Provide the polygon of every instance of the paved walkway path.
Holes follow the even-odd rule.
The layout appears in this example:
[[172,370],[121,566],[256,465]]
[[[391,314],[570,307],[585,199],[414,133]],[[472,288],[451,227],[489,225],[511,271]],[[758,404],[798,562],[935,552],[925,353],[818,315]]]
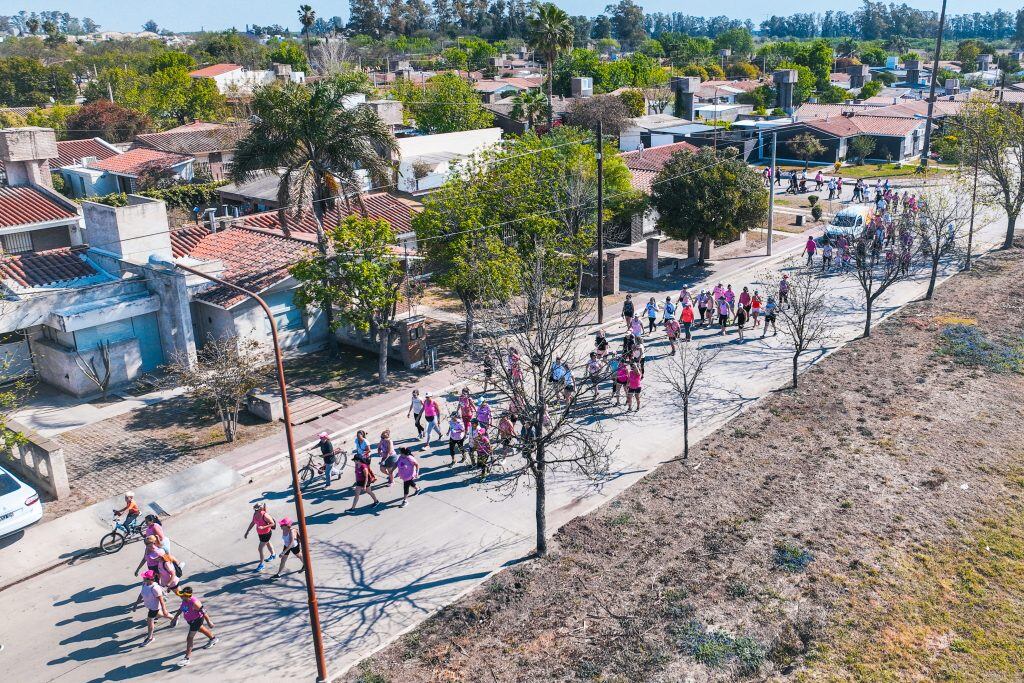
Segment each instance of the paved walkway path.
[[[203,677],[212,680],[311,678],[313,670],[301,575],[293,574],[274,584],[255,571],[255,539],[241,540],[253,499],[267,500],[275,516],[291,515],[287,476],[277,476],[248,484],[203,506],[165,520],[177,556],[185,561],[186,577],[208,606],[222,641],[213,651],[198,650],[188,671],[171,666],[181,655],[185,629],[159,630],[157,642],[141,650],[141,616],[125,610],[138,591],[131,573],[142,550],[136,544],[119,553],[50,572],[0,592],[0,607],[6,618],[0,633],[9,677],[19,681],[65,680],[69,681],[130,680],[158,672],[172,679]],[[436,446],[422,453],[424,492],[405,509],[394,508],[397,489],[377,488],[388,507],[346,515],[351,490],[312,491],[307,504],[321,609],[331,669],[336,674],[475,586],[492,571],[520,560],[533,546],[531,491],[524,487],[511,496],[476,482],[470,471],[448,468],[446,450]],[[550,485],[549,524],[551,531],[609,499],[665,460],[678,455],[681,429],[677,410],[656,381],[649,381],[644,410],[605,421],[609,443],[618,447],[613,468],[615,477],[599,489],[562,472]],[[696,408],[692,438],[708,434],[762,396],[789,381],[789,354],[783,336],[739,341],[702,330],[697,343],[721,348],[715,375],[716,391]],[[841,310],[834,319],[839,344],[860,334],[862,323],[856,285],[850,277],[830,276],[827,284]],[[879,306],[880,316],[921,294],[928,283],[924,274],[891,289]],[[372,435],[389,426],[398,443],[415,443],[411,422],[389,416],[366,425]],[[979,235],[979,246],[1001,242],[1003,226],[995,224]],[[731,280],[734,287],[765,286],[750,272]],[[656,336],[649,367],[657,377],[658,359],[667,349]],[[821,349],[806,355],[809,363],[828,351]]]

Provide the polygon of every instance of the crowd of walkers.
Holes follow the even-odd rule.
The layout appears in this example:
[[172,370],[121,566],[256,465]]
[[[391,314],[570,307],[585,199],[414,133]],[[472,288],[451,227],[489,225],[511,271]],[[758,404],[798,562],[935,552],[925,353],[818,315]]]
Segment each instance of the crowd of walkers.
[[[142,556],[134,572],[142,581],[137,598],[131,606],[133,611],[143,604],[147,610],[147,634],[140,646],[148,646],[154,639],[157,619],[166,619],[169,623],[169,628],[173,628],[181,617],[188,627],[184,657],[178,662],[178,666],[187,666],[191,659],[196,633],[200,633],[207,638],[204,648],[209,648],[217,644],[218,639],[213,632],[214,625],[206,608],[192,587],[182,583],[184,563],[172,554],[172,546],[160,518],[154,514],[146,515],[139,523],[140,509],[133,492],[127,492],[124,496],[124,506],[113,512],[116,518],[125,515],[124,527],[134,530],[138,526],[144,541]],[[179,599],[179,607],[171,614],[167,603],[172,595]],[[261,568],[264,545],[264,538],[261,532]]]

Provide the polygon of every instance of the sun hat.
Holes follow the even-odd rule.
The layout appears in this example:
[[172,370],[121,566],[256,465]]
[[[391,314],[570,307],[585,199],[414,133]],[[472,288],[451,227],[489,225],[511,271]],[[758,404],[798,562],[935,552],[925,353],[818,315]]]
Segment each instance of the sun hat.
[[283,527],[290,527],[292,524],[292,520],[288,517],[283,517],[279,522],[279,524]]
[[140,575],[144,579],[153,580],[155,576],[155,574],[153,570],[147,570]]

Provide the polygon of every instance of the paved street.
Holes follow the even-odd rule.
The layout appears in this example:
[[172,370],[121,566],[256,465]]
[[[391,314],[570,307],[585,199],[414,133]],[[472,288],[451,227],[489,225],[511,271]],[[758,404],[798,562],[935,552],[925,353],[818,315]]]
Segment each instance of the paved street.
[[[265,499],[274,517],[293,516],[286,476],[251,483],[213,502],[166,520],[175,555],[184,561],[186,578],[206,605],[221,642],[211,650],[196,649],[190,668],[181,671],[173,665],[182,657],[186,628],[158,628],[156,642],[142,649],[145,611],[132,613],[125,607],[136,598],[138,583],[131,574],[143,551],[137,543],[116,554],[51,571],[0,592],[0,610],[6,616],[0,627],[0,662],[9,681],[79,681],[130,680],[157,672],[172,679],[199,678],[218,681],[312,679],[314,670],[301,574],[295,573],[274,584],[255,571],[256,539],[242,540],[254,500]],[[318,590],[331,672],[335,675],[477,584],[490,573],[523,558],[533,547],[532,493],[522,487],[511,497],[477,482],[465,469],[448,469],[447,449],[439,445],[422,458],[422,493],[403,510],[396,507],[400,486],[376,489],[386,507],[346,516],[350,490],[314,491],[307,499]],[[681,450],[681,419],[658,375],[659,357],[668,351],[660,332],[650,353],[642,412],[616,415],[604,422],[610,443],[617,446],[613,478],[600,489],[562,473],[550,487],[549,526],[551,530],[603,503]],[[783,335],[763,340],[752,334],[743,342],[703,330],[697,335],[700,343],[722,347],[713,378],[717,389],[694,409],[692,439],[705,435],[772,390],[789,382],[789,354]],[[835,318],[836,343],[854,338],[862,331],[859,290],[852,276],[829,276],[828,288],[841,311]],[[876,316],[921,295],[928,282],[923,270],[915,279],[895,286],[884,298]],[[371,439],[390,426],[398,444],[409,443],[414,430],[403,414],[386,423],[367,426]],[[997,221],[978,233],[979,251],[1001,241],[1005,224]],[[731,284],[768,290],[753,271]],[[820,349],[806,355],[809,362],[827,350]],[[343,483],[352,481],[349,467]]]

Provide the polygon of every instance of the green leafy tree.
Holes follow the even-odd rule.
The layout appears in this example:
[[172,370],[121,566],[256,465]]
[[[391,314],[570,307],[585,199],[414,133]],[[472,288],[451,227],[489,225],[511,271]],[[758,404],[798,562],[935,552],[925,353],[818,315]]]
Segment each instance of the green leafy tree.
[[835,85],[829,84],[825,88],[819,88],[817,95],[819,102],[825,104],[838,104],[852,98],[850,91]]
[[864,135],[859,135],[851,139],[848,143],[848,154],[853,156],[858,165],[862,165],[870,154],[874,151],[876,144],[874,138]]
[[268,56],[272,63],[283,64],[287,64],[291,66],[293,70],[305,73],[309,73],[310,67],[306,53],[293,41],[284,40],[278,43],[271,51]]
[[518,258],[517,252],[503,241],[500,227],[494,223],[486,199],[491,193],[479,193],[479,188],[490,182],[491,169],[478,164],[446,182],[442,187],[427,197],[422,211],[413,217],[419,252],[426,260],[435,282],[458,296],[465,309],[466,323],[464,341],[468,348],[474,338],[476,311],[486,295],[508,298],[513,295],[514,275]]
[[396,241],[394,231],[386,220],[348,216],[338,226],[327,229],[328,252],[315,254],[301,260],[289,268],[292,274],[300,283],[295,296],[296,303],[301,306],[321,305],[325,301],[331,301],[338,308],[338,317],[328,325],[332,332],[342,323],[376,337],[378,345],[378,380],[381,385],[388,384],[388,352],[393,333],[397,308],[407,276],[407,264],[391,250]]
[[64,139],[68,128],[67,121],[80,108],[75,105],[57,105],[45,108],[37,108],[25,116],[27,125],[40,127],[53,128],[59,139]]
[[795,136],[786,143],[789,152],[796,158],[804,161],[804,169],[808,169],[809,160],[825,152],[825,147],[815,136],[809,133],[805,133]]
[[[387,157],[397,152],[397,145],[388,126],[370,108],[346,108],[346,99],[360,90],[352,81],[335,77],[316,81],[309,85],[286,84],[257,89],[251,104],[254,118],[248,133],[237,145],[231,176],[236,181],[247,182],[266,169],[282,169],[277,197],[280,206],[292,209],[280,211],[283,231],[289,236],[289,213],[294,216],[311,210],[317,226],[317,243],[321,258],[329,257],[331,247],[324,224],[325,213],[338,201],[350,207],[354,202],[365,213],[360,192],[362,185],[361,171],[366,173],[373,185],[384,185],[392,179],[392,166]],[[334,326],[331,290],[327,287],[318,303],[329,327]],[[338,347],[332,334],[328,341],[333,352]]]
[[488,127],[493,123],[493,115],[485,109],[472,87],[466,80],[456,74],[446,73],[431,77],[423,89],[415,89],[410,92],[415,99],[406,103],[419,129],[432,133],[444,133],[470,130]]
[[625,103],[631,117],[639,117],[646,114],[646,100],[642,91],[631,89],[623,92],[619,95],[620,99]]
[[955,60],[959,62],[969,70],[973,70],[978,57],[982,52],[980,43],[975,40],[963,40],[958,43],[955,55]]
[[467,70],[469,56],[466,50],[456,47],[450,47],[442,50],[441,57],[446,68],[461,70]]
[[602,86],[599,77],[601,62],[597,52],[589,49],[576,48],[570,52],[562,54],[557,58],[554,68],[554,88],[560,95],[567,96],[571,93],[571,77],[593,77],[595,89]]
[[647,35],[644,25],[644,16],[643,9],[631,0],[619,0],[617,4],[609,5],[605,8],[605,12],[610,15],[613,36],[629,49],[641,44]]
[[864,99],[870,98],[878,95],[884,87],[884,84],[878,80],[873,80],[864,84],[861,88],[858,95],[859,98]]
[[639,52],[649,57],[656,58],[661,58],[665,56],[665,51],[662,43],[654,39],[647,39],[641,43],[638,49]]
[[758,174],[750,168],[731,150],[717,151],[709,147],[703,147],[697,152],[681,151],[672,156],[654,182],[651,197],[651,204],[658,212],[657,226],[672,238],[700,242],[699,262],[703,263],[711,241],[734,239],[744,231],[763,225],[767,218],[768,195]]
[[64,104],[72,104],[77,94],[77,89],[70,73],[61,65],[46,65],[34,58],[16,56],[8,58],[0,58],[0,106],[41,106],[54,102]]
[[860,58],[863,63],[873,66],[884,66],[889,53],[881,47],[873,46],[868,46],[861,49]]
[[[568,14],[552,3],[545,3],[537,7],[535,15],[530,18],[529,25],[531,46],[544,57],[547,68],[547,81],[549,106],[553,101],[553,70],[556,59],[561,52],[571,49],[573,42],[573,24]],[[548,119],[548,128],[553,125],[553,108],[549,108]]]
[[148,70],[150,74],[167,68],[178,67],[184,68],[188,70],[193,70],[197,64],[195,58],[186,53],[175,51],[167,50],[158,53],[152,56],[149,61]]
[[740,80],[751,79],[757,79],[760,75],[760,70],[754,65],[748,62],[737,62],[728,65],[727,74],[729,78]]
[[738,27],[724,31],[714,38],[715,49],[730,49],[733,57],[738,57],[743,58],[753,53],[754,49],[753,38],[749,30],[742,27]]
[[182,124],[197,120],[219,120],[226,112],[226,99],[218,90],[215,82],[211,79],[192,79],[185,67],[171,67],[157,72],[143,82],[142,99],[147,110],[154,118],[173,121]]

